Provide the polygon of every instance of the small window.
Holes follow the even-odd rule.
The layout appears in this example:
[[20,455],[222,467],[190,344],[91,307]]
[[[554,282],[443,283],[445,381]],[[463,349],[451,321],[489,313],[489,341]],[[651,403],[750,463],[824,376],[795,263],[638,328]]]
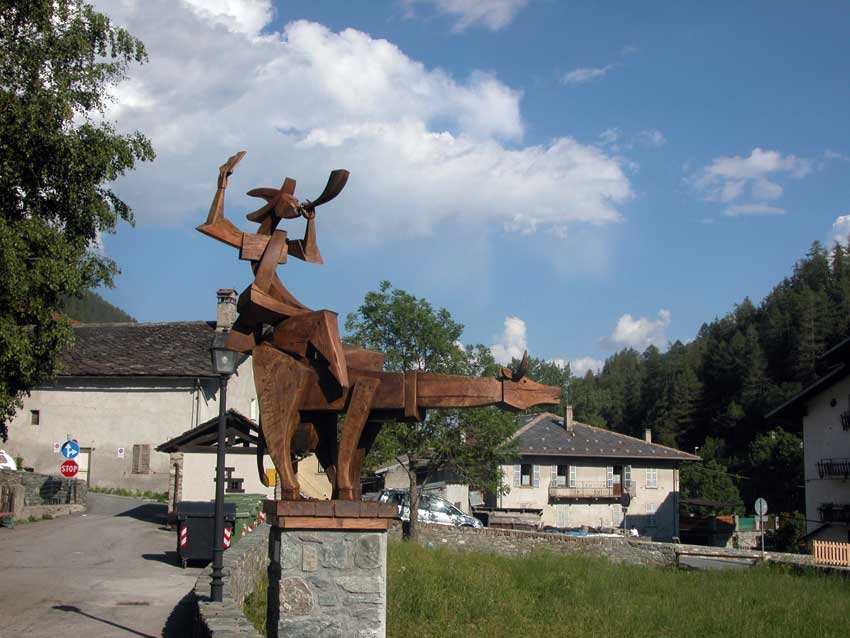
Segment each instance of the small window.
[[521,470],[520,485],[524,487],[531,487],[533,479],[533,465],[529,464],[521,464]]
[[133,474],[150,474],[150,444],[133,444],[132,471]]
[[552,480],[554,485],[558,487],[566,487],[568,484],[568,478],[570,471],[570,467],[567,465],[558,465],[553,467],[553,475]]
[[40,410],[31,410],[30,413],[31,420],[31,425],[36,426],[40,425]]
[[646,468],[646,488],[657,488],[657,468]]
[[646,523],[647,527],[656,527],[656,521],[657,505],[648,503],[645,505]]

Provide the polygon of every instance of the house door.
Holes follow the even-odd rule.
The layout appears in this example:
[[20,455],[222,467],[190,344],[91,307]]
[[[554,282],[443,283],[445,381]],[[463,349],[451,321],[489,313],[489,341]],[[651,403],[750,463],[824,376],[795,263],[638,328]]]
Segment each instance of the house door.
[[92,448],[84,448],[80,447],[80,452],[76,459],[75,459],[79,466],[78,474],[75,478],[86,482],[87,486],[90,486],[91,464],[91,458]]
[[621,479],[622,473],[622,466],[613,466],[613,479],[612,483],[613,495],[617,497],[622,495],[622,483]]

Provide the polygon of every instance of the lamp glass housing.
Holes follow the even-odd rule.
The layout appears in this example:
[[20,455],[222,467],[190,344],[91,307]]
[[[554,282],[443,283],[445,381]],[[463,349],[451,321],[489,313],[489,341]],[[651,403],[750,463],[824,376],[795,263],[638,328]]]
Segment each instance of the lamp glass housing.
[[213,338],[211,347],[212,365],[213,370],[216,375],[225,376],[233,375],[237,366],[239,352],[228,349],[225,345],[226,333],[216,333]]

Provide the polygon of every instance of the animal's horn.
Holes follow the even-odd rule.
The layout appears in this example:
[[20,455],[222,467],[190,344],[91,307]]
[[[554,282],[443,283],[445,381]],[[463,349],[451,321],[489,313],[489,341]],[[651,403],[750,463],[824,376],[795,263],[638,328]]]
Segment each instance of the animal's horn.
[[315,200],[309,200],[303,204],[304,210],[311,210],[335,198],[342,190],[346,184],[349,176],[349,171],[342,169],[338,169],[331,172],[325,188],[319,197]]
[[516,382],[526,376],[528,369],[529,363],[527,350],[525,350],[522,359],[517,370],[513,374],[513,378]]

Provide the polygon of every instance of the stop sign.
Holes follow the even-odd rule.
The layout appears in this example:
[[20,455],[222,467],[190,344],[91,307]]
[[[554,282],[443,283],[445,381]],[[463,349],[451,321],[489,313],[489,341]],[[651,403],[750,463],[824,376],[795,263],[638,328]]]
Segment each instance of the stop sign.
[[61,464],[60,469],[61,474],[67,478],[71,478],[75,476],[78,472],[79,466],[76,461],[72,460],[67,460]]

